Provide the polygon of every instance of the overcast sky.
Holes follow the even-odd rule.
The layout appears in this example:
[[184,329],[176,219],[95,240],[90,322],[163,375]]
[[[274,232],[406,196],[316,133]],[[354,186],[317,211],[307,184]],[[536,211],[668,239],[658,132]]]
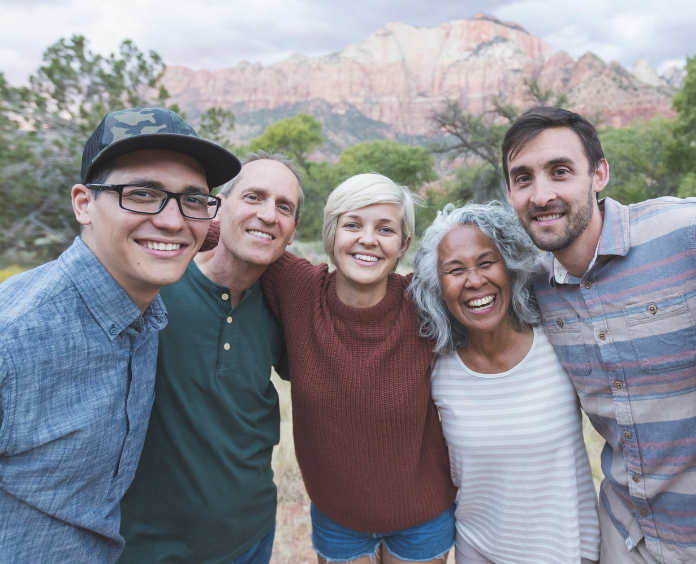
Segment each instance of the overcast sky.
[[167,64],[212,69],[233,66],[243,60],[268,65],[282,60],[294,52],[314,56],[339,51],[349,44],[361,40],[391,20],[422,26],[435,26],[450,20],[471,18],[479,10],[503,19],[520,23],[527,31],[544,39],[556,50],[564,50],[577,57],[590,50],[606,61],[616,60],[630,69],[636,58],[643,54],[660,73],[671,65],[684,66],[686,55],[696,55],[696,2],[692,0],[519,0],[355,0],[198,0],[194,2],[179,0],[0,0],[0,70],[13,84],[23,83],[40,64],[42,51],[60,38],[79,33],[87,37],[93,50],[105,54],[114,51],[123,39],[132,39],[140,49],[158,51]]

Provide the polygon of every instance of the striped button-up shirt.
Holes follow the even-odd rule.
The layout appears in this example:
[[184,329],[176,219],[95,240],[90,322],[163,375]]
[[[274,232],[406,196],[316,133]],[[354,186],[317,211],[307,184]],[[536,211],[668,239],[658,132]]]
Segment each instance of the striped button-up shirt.
[[626,207],[606,197],[599,205],[604,215],[596,261],[580,279],[569,275],[563,284],[555,277],[553,254],[543,256],[545,270],[534,286],[542,313],[544,327],[556,352],[571,377],[587,415],[607,442],[602,454],[602,468],[605,475],[599,498],[630,550],[643,538],[654,559],[661,564],[696,563],[696,324],[696,199],[661,198]]

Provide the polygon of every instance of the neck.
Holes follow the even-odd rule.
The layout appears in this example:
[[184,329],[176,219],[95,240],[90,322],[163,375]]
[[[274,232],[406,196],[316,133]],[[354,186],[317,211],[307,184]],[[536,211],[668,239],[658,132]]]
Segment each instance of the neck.
[[593,215],[589,225],[577,239],[568,247],[560,251],[554,252],[554,256],[568,272],[572,276],[580,278],[586,273],[594,256],[601,235],[603,224],[603,217],[595,199]]
[[107,267],[108,262],[104,260],[107,255],[102,255],[96,243],[89,235],[89,233],[82,233],[81,238],[83,242],[93,253],[102,265],[118,284],[133,301],[140,310],[142,315],[157,296],[162,286],[156,286],[142,282],[141,280],[134,280],[111,270]]
[[387,291],[388,276],[372,284],[357,284],[347,279],[338,269],[336,272],[336,294],[340,301],[351,307],[358,308],[366,308],[374,306],[381,302],[385,296]]
[[509,349],[512,342],[518,339],[521,334],[514,330],[510,317],[506,316],[504,322],[494,329],[490,331],[468,331],[468,341],[466,347],[470,352],[474,352],[478,355],[491,359],[497,358],[505,354]]
[[518,332],[513,328],[511,320],[508,315],[501,325],[490,331],[470,331],[468,343],[458,351],[459,356],[470,369],[481,373],[496,374],[508,371],[521,362],[529,351],[533,342],[533,329],[530,328],[523,332]]
[[229,289],[231,303],[232,307],[239,302],[245,291],[253,287],[266,269],[267,265],[251,264],[232,255],[220,245],[210,251],[198,254],[194,259],[197,266],[206,277],[216,284]]

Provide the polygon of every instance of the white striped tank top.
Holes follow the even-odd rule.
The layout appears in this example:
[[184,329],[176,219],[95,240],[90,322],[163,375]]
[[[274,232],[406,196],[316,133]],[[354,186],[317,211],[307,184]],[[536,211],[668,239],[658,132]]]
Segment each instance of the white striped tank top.
[[542,329],[537,326],[531,350],[519,364],[507,372],[496,374],[479,374],[468,369],[456,353],[439,357],[433,369],[432,394],[441,415],[444,434],[448,444],[453,482],[458,487],[456,517],[457,533],[481,554],[496,564],[579,564],[582,557],[598,561],[600,536],[596,505],[596,495],[583,438],[579,404],[574,388]]

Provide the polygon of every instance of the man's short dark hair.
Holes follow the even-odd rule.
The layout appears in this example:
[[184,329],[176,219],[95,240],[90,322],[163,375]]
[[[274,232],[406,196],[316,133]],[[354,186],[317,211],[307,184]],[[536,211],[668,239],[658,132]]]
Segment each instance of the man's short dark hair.
[[524,147],[541,133],[548,129],[565,127],[570,129],[578,135],[590,165],[589,173],[594,175],[600,164],[601,160],[605,158],[597,132],[594,126],[579,114],[562,109],[551,107],[532,107],[526,111],[515,121],[507,132],[502,145],[502,157],[504,174],[509,190],[510,184],[508,165],[509,159],[514,158]]
[[[93,170],[91,170],[86,180],[86,184],[101,184],[105,183],[109,176],[115,170],[117,157],[97,165]],[[100,191],[96,190],[91,190],[95,200],[100,195]]]

